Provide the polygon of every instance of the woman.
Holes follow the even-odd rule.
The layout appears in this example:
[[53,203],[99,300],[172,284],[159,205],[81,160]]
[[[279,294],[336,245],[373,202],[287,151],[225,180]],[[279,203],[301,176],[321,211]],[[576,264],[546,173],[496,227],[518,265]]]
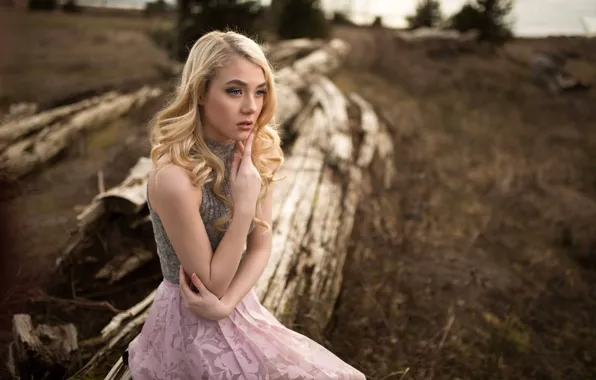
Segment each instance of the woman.
[[[362,374],[313,341],[285,327],[261,305],[253,289],[268,262],[272,239],[272,178],[283,162],[280,138],[270,123],[275,112],[275,86],[271,68],[258,44],[246,37],[233,32],[211,32],[198,40],[192,48],[182,73],[181,82],[172,101],[156,117],[152,133],[152,159],[154,164],[147,186],[148,204],[164,279],[158,288],[152,308],[141,332],[128,347],[128,363],[134,380],[157,379],[270,379],[365,379]],[[193,284],[198,293],[191,291]]]

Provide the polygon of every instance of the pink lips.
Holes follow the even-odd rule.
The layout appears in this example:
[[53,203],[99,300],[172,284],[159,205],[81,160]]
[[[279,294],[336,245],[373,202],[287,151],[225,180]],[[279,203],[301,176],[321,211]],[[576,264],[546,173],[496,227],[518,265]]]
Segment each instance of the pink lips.
[[251,130],[253,125],[252,121],[244,121],[237,124],[240,129],[245,130]]

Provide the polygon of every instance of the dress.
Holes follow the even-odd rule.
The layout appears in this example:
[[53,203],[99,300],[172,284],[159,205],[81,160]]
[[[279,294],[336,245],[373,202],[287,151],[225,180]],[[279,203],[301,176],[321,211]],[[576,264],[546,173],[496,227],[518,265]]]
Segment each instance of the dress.
[[[206,320],[191,313],[183,304],[178,283],[179,262],[169,241],[159,218],[148,205],[154,231],[158,254],[164,278],[157,290],[150,312],[141,332],[128,346],[128,364],[133,380],[279,380],[283,379],[304,380],[328,380],[333,379],[366,380],[363,374],[314,341],[284,326],[262,305],[253,288],[227,317],[219,321]],[[212,247],[215,250],[224,233],[212,230],[213,222],[226,211],[226,207],[206,184],[203,188],[203,199],[200,210]],[[229,174],[234,145],[208,141],[209,148],[224,161],[226,168],[226,185]],[[229,196],[229,186],[225,185],[224,192]]]

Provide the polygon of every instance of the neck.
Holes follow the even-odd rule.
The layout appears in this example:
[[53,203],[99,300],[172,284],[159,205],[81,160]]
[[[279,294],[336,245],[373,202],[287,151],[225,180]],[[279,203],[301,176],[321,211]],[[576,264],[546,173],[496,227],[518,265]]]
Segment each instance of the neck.
[[205,135],[205,141],[207,146],[214,154],[223,159],[229,156],[233,152],[235,145],[235,141],[231,140],[224,142],[210,138]]

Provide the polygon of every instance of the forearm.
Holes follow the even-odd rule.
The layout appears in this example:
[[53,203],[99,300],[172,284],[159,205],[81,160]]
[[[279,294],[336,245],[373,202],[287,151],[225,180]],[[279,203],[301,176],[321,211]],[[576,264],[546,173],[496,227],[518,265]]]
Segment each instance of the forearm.
[[263,249],[261,250],[249,251],[245,253],[245,258],[240,264],[238,270],[225,294],[221,299],[222,301],[232,309],[238,304],[255,285],[267,265],[270,255],[270,249]]
[[239,214],[233,216],[229,226],[212,257],[209,285],[209,290],[221,298],[226,292],[238,269],[246,241],[252,219],[251,214]]

